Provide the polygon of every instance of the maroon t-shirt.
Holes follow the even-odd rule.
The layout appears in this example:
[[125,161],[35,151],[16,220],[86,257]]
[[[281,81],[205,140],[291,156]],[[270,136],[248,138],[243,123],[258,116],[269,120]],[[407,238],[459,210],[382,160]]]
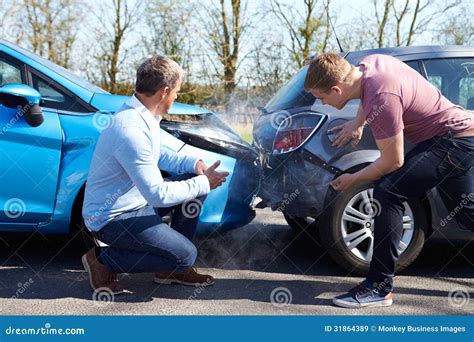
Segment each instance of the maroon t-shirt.
[[415,144],[436,136],[445,136],[450,131],[454,133],[461,132],[474,128],[474,115],[469,113],[461,107],[453,104],[433,85],[412,68],[395,58],[390,56],[377,54],[365,57],[360,63],[363,67],[363,74],[361,82],[361,103],[368,123],[376,139],[384,139],[394,136],[403,130],[408,140]]

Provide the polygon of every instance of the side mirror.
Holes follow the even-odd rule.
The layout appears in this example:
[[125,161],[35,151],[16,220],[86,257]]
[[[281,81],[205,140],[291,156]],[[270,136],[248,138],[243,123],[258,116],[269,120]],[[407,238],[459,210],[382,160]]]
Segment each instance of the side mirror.
[[27,123],[32,127],[36,127],[42,124],[44,120],[44,117],[40,106],[41,96],[38,91],[26,85],[17,83],[11,83],[0,87],[0,104],[6,107],[16,109],[18,109],[17,116],[24,116]]

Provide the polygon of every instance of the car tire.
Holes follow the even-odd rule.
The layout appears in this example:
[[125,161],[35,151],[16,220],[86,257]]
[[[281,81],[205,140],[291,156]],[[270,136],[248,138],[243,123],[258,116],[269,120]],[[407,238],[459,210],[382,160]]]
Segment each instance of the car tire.
[[[356,200],[360,197],[364,207],[371,207],[369,215],[372,219],[377,208],[372,196],[374,183],[368,183],[340,193],[330,190],[328,198],[332,203],[327,206],[322,220],[319,225],[319,233],[321,242],[334,261],[343,268],[356,275],[366,275],[369,269],[371,256],[370,250],[373,245],[373,231],[371,239],[370,235],[372,227],[368,228],[365,224],[352,222],[353,205],[359,205]],[[417,258],[423,247],[428,226],[427,214],[419,199],[411,199],[405,204],[404,223],[404,229],[400,245],[402,252],[396,266],[396,272],[400,272],[407,267]],[[360,225],[360,232],[364,231],[364,234],[357,235],[357,225]],[[371,204],[367,206],[367,194]]]
[[99,245],[98,241],[95,239],[85,225],[82,214],[82,210],[84,197],[84,192],[85,188],[83,187],[79,192],[74,204],[71,219],[71,233],[78,246],[81,250],[86,252],[90,250],[90,249]]
[[298,217],[292,216],[287,213],[283,212],[284,217],[289,226],[295,231],[293,232],[299,233],[304,231],[312,233],[317,233],[318,229],[317,226],[317,222],[314,218],[310,217]]
[[81,220],[81,224],[80,229],[83,242],[84,247],[85,245],[86,250],[90,250],[91,248],[99,246],[99,242],[98,241],[87,228],[85,225],[83,220]]

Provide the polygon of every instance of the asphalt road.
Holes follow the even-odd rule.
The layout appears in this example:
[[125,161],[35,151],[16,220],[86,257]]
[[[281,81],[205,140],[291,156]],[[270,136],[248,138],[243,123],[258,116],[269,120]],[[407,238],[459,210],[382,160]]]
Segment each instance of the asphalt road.
[[[203,288],[193,288],[176,285],[157,285],[152,282],[152,274],[120,275],[121,283],[133,293],[110,298],[104,295],[99,301],[94,298],[80,260],[82,249],[64,238],[43,238],[38,234],[30,235],[0,234],[0,313],[12,315],[268,315],[461,315],[474,313],[474,253],[472,237],[447,241],[441,237],[433,237],[428,240],[422,253],[413,265],[396,278],[395,304],[391,307],[357,310],[342,309],[331,305],[331,298],[336,294],[347,289],[361,279],[350,276],[333,262],[319,244],[305,233],[298,235],[291,231],[280,214],[261,209],[252,223],[236,230],[197,239],[200,270],[214,275],[217,281],[215,285]],[[449,293],[457,293],[456,297],[450,297]]]

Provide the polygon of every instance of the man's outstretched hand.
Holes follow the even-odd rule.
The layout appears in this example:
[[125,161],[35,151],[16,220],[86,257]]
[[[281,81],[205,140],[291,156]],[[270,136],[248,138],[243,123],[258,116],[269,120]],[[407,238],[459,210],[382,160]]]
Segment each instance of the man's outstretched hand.
[[[222,185],[226,180],[226,177],[230,174],[227,172],[217,172],[216,170],[218,166],[222,163],[218,160],[213,165],[208,168],[207,167],[203,170],[202,174],[206,175],[209,181],[210,187],[211,190],[216,188]],[[205,166],[205,164],[201,161],[200,160],[196,166],[196,172],[198,175],[198,164],[201,163]],[[201,169],[202,171],[202,167],[201,165]]]

